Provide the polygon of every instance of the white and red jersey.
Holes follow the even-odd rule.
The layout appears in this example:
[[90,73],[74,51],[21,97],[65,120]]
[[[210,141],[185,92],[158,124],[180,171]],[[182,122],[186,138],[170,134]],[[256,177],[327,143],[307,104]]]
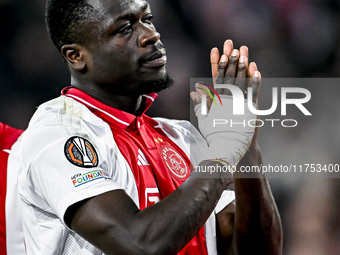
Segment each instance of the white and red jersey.
[[[77,202],[112,190],[123,189],[132,199],[141,210],[166,197],[187,179],[192,169],[203,157],[207,147],[203,138],[185,121],[177,121],[158,118],[152,119],[144,114],[137,116],[118,110],[103,104],[79,90],[74,88],[63,89],[63,95],[58,98],[41,105],[33,117],[28,128],[24,134],[19,155],[21,163],[19,178],[19,189],[22,199],[22,209],[27,253],[36,255],[43,254],[75,254],[102,254],[99,250],[72,231],[67,228],[64,222],[64,215],[68,207]],[[212,215],[196,237],[181,251],[181,255],[216,254],[215,216]],[[225,191],[215,211],[217,213],[235,199],[233,191]],[[144,95],[145,109],[154,101],[156,94]]]
[[18,144],[17,140],[23,131],[21,130],[15,129],[1,123],[0,124],[0,208],[0,254],[7,255],[21,255],[26,254],[25,249],[21,218],[19,208],[19,195],[17,189],[17,171],[18,167],[14,167],[18,162],[15,151],[17,150]]

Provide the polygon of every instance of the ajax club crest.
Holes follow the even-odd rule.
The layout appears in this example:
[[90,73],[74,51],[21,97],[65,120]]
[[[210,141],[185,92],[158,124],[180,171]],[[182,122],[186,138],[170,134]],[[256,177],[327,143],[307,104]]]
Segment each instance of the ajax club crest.
[[185,161],[180,154],[171,147],[168,145],[164,145],[160,149],[163,161],[168,168],[171,175],[177,179],[183,181],[186,179],[189,172],[188,167]]

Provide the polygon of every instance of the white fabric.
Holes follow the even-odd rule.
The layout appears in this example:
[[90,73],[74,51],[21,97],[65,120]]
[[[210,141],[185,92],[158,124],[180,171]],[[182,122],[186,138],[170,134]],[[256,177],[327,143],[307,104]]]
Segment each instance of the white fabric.
[[240,115],[233,115],[233,98],[230,96],[226,96],[221,98],[223,106],[212,104],[209,112],[206,116],[201,114],[201,104],[196,105],[195,109],[195,113],[198,117],[199,129],[209,145],[209,150],[203,159],[221,159],[228,162],[232,166],[236,166],[247,150],[252,139],[255,130],[256,118],[255,114],[250,112],[247,105],[247,100],[244,100],[244,114]]
[[20,200],[17,183],[18,169],[18,163],[17,152],[21,139],[19,138],[8,152],[9,154],[7,165],[7,177],[6,200],[5,206],[6,220],[6,237],[7,255],[26,255],[23,231],[19,206]]
[[[72,249],[81,249],[78,254],[102,254],[99,250],[90,245],[79,245],[86,242],[80,237],[70,238],[73,233],[64,225],[64,213],[69,206],[79,201],[116,189],[124,189],[138,206],[138,193],[133,175],[126,161],[121,154],[113,139],[109,126],[89,111],[86,107],[70,98],[62,96],[40,106],[31,121],[28,128],[24,133],[20,151],[21,166],[18,179],[19,191],[22,198],[21,208],[27,251],[29,255],[71,254]],[[82,168],[71,164],[64,154],[64,146],[69,137],[79,136],[89,140],[96,150],[99,158],[99,167],[91,168]],[[99,179],[75,188],[70,178],[80,173],[85,173],[97,169],[105,172],[111,179]],[[66,242],[71,242],[68,249],[64,249]]]
[[[22,199],[20,203],[25,237],[28,255],[42,255],[59,254],[63,255],[74,254],[91,255],[102,253],[78,235],[67,228],[64,222],[64,215],[67,208],[77,202],[116,189],[123,189],[139,207],[138,192],[132,171],[116,145],[109,126],[99,118],[93,114],[83,105],[68,97],[60,96],[60,97],[41,105],[35,114],[24,134],[19,153],[20,157],[20,168],[18,181],[19,191]],[[89,170],[70,164],[64,154],[64,146],[67,140],[74,136],[79,136],[85,138],[93,145],[97,152],[99,160],[99,166],[94,168],[105,172],[110,178],[96,180],[75,188],[70,178],[79,173],[83,173]],[[164,119],[156,119],[168,136],[172,139],[194,160],[194,166],[203,158],[207,148],[204,140],[197,130],[193,129],[188,122],[180,121],[172,121]],[[206,229],[208,244],[209,255],[216,255],[215,224],[207,224],[208,228]],[[233,191],[226,191],[220,203],[222,209],[235,199]],[[215,216],[211,216],[209,222],[213,220]],[[195,145],[190,149],[190,143]]]

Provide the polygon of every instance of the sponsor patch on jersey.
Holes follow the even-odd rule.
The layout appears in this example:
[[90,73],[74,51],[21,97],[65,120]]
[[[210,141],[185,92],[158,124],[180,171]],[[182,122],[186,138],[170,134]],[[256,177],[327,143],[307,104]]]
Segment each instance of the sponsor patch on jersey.
[[96,151],[93,145],[87,140],[83,138],[79,137],[73,137],[69,139],[68,139],[64,147],[64,149],[65,155],[69,162],[77,166],[82,167],[89,168],[98,166],[98,156]]
[[107,173],[100,169],[95,170],[84,173],[79,173],[72,176],[71,179],[72,183],[75,188],[93,181],[101,179],[111,179],[107,174]]
[[168,168],[171,175],[176,178],[182,181],[186,179],[189,172],[189,169],[185,161],[182,157],[175,149],[168,145],[163,145],[160,149],[163,161]]

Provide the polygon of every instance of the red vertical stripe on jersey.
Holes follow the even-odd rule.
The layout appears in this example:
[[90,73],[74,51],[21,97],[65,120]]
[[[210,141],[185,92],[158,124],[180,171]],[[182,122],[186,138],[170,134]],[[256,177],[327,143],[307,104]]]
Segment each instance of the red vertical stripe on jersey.
[[[139,193],[140,209],[144,209],[147,199],[145,189],[150,188],[158,187],[161,199],[165,198],[178,188],[190,175],[190,162],[187,156],[180,147],[179,147],[159,129],[157,131],[152,127],[157,125],[157,122],[146,116],[136,118],[135,123],[132,123],[127,129],[123,130],[113,125],[111,127],[115,140],[121,152],[133,171]],[[178,255],[207,255],[206,241],[205,239],[204,226],[198,233]],[[172,151],[172,155],[178,156],[173,161],[174,164],[182,163],[183,169],[186,168],[187,172],[182,178],[175,175],[170,168],[164,164],[162,150],[163,146]],[[140,166],[137,164],[139,151],[140,149],[150,165],[148,166]]]
[[0,151],[0,201],[0,248],[1,254],[6,254],[6,217],[5,204],[6,198],[7,178],[7,167],[8,153],[6,153],[2,151]]
[[[91,112],[109,124],[114,138],[120,151],[129,165],[134,175],[139,194],[139,201],[141,210],[150,205],[157,202],[157,198],[161,199],[166,197],[179,187],[190,175],[190,160],[182,149],[163,133],[162,129],[156,129],[157,122],[143,114],[139,117],[110,107],[94,99],[80,90],[73,88],[68,88],[63,90],[62,94],[70,97],[83,104],[91,110]],[[206,240],[205,241],[204,226],[183,250],[178,255],[207,255]],[[149,107],[156,95],[152,94],[145,97],[145,110]],[[148,190],[152,190],[148,198]]]
[[0,124],[0,254],[5,255],[7,254],[6,239],[6,200],[7,178],[7,168],[8,156],[9,156],[8,152],[2,151],[5,149],[10,149],[15,142],[23,131],[14,129],[1,123]]

